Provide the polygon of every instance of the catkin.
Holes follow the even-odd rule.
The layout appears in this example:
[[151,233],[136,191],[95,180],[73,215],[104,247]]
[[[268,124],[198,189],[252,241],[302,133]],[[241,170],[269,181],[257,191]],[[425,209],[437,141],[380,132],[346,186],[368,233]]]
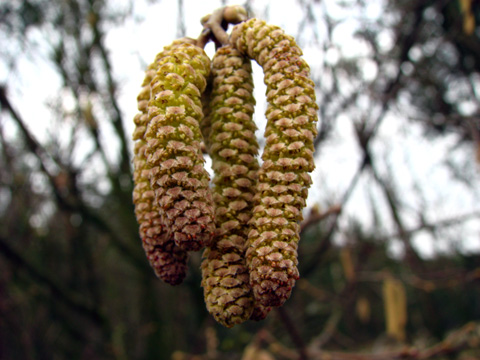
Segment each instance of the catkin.
[[279,28],[257,19],[252,19],[235,26],[232,31],[231,42],[239,51],[257,61],[264,71],[264,81],[267,86],[267,96],[268,106],[266,111],[267,125],[265,132],[266,144],[262,155],[263,163],[260,170],[255,199],[256,203],[250,225],[249,246],[246,252],[247,262],[250,272],[250,281],[256,300],[265,306],[281,306],[289,296],[299,274],[297,267],[297,252],[299,237],[299,223],[302,219],[302,210],[304,206],[311,180],[309,173],[314,169],[313,154],[313,141],[316,134],[317,108],[313,83],[309,76],[309,67],[301,57],[302,53],[292,37],[288,36]]
[[134,158],[133,162],[134,168],[134,180],[133,201],[135,208],[135,213],[139,226],[139,231],[145,253],[157,277],[172,285],[180,284],[183,280],[186,274],[187,267],[186,263],[187,259],[187,253],[175,247],[173,238],[169,237],[163,226],[161,221],[158,207],[156,203],[154,193],[150,185],[148,174],[150,170],[146,162],[145,152],[146,148],[146,142],[144,138],[146,127],[148,120],[147,108],[150,97],[150,83],[155,73],[155,62],[148,67],[141,91],[137,98],[139,113],[134,117],[135,129],[133,134],[134,146]]
[[198,251],[211,241],[214,230],[214,211],[212,195],[209,186],[209,176],[203,166],[204,161],[200,146],[202,139],[199,123],[203,117],[201,105],[201,94],[205,89],[207,77],[210,71],[210,60],[202,49],[187,41],[177,41],[157,56],[156,63],[156,73],[151,82],[151,95],[148,104],[148,124],[145,132],[147,165],[151,168],[148,175],[158,206],[162,224],[179,248],[185,251]]
[[205,250],[202,265],[202,282],[207,308],[217,321],[227,327],[231,327],[250,318],[254,307],[254,299],[250,288],[248,270],[245,263],[245,247],[248,230],[247,226],[252,214],[254,192],[259,165],[255,157],[258,152],[258,146],[255,134],[256,127],[252,118],[254,107],[252,71],[250,61],[231,46],[224,46],[217,51],[212,61],[212,91],[208,106],[210,113],[209,150],[215,175],[213,180],[217,227],[212,245]]

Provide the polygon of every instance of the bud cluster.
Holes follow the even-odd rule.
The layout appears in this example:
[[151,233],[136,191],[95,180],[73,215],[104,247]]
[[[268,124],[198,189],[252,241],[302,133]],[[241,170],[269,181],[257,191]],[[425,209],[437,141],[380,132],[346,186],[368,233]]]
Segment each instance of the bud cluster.
[[[317,107],[313,83],[309,77],[309,68],[293,38],[287,35],[279,28],[256,19],[241,22],[246,15],[233,7],[232,14],[224,12],[224,22],[236,23],[228,40],[219,47],[211,62],[201,47],[196,45],[202,41],[185,38],[177,40],[163,50],[148,69],[138,101],[139,114],[135,115],[134,184],[133,200],[141,238],[147,256],[158,277],[171,284],[179,284],[185,276],[188,252],[204,249],[202,265],[202,282],[207,309],[220,324],[231,327],[248,319],[263,320],[273,306],[281,306],[289,296],[298,274],[297,252],[302,214],[311,181],[309,173],[314,169],[313,154],[313,140],[316,135]],[[253,84],[251,58],[263,68],[267,92],[267,124],[264,135],[266,142],[260,168],[257,156],[259,148],[255,134]],[[203,143],[211,158],[214,176],[211,190],[202,151]],[[204,21],[210,25],[217,16],[211,16]]]
[[139,224],[139,232],[146,255],[157,276],[164,281],[172,285],[176,285],[182,282],[186,274],[187,267],[186,263],[187,259],[187,252],[175,248],[173,239],[164,228],[161,221],[159,209],[155,199],[154,193],[150,185],[149,174],[150,169],[147,164],[145,152],[147,147],[147,144],[144,138],[145,132],[148,122],[148,103],[150,96],[150,83],[155,73],[156,64],[154,63],[148,67],[145,77],[142,90],[137,98],[139,112],[134,119],[135,127],[133,138],[135,142],[134,149],[134,180],[133,201],[135,208],[136,217]]
[[140,225],[140,235],[147,256],[158,277],[170,284],[180,284],[186,273],[187,251],[195,251],[204,247],[210,241],[214,231],[213,212],[213,200],[210,192],[208,174],[203,167],[204,160],[200,148],[201,137],[199,123],[203,116],[200,104],[200,97],[206,85],[205,77],[210,73],[210,60],[201,49],[192,44],[191,39],[179,39],[159,53],[154,62],[147,70],[142,90],[138,97],[138,107],[140,111],[134,120],[136,126],[133,137],[136,142],[134,149],[134,189],[133,198],[137,220]]
[[203,284],[207,308],[218,321],[228,327],[246,320],[251,316],[254,304],[253,296],[249,283],[249,276],[244,257],[249,222],[252,216],[253,202],[259,165],[256,156],[258,152],[258,145],[255,135],[256,126],[252,118],[254,107],[252,69],[249,59],[241,55],[239,51],[230,46],[224,46],[218,50],[212,61],[212,90],[208,105],[210,113],[209,122],[211,126],[208,144],[214,172],[214,200],[216,208],[215,212],[217,227],[212,245],[205,250],[202,268]]
[[265,132],[266,145],[262,155],[263,163],[259,173],[256,196],[256,205],[254,209],[249,236],[249,246],[246,255],[250,273],[250,280],[256,299],[265,306],[281,306],[289,296],[296,280],[299,276],[297,265],[297,250],[299,238],[299,223],[302,219],[302,213],[311,179],[309,173],[314,169],[313,152],[313,141],[316,134],[317,106],[315,99],[314,85],[309,76],[309,67],[301,57],[302,53],[293,39],[276,26],[268,25],[262,20],[252,19],[234,27],[230,41],[243,53],[256,60],[264,71],[264,81],[267,86],[267,126]]
[[160,211],[161,220],[178,247],[185,251],[198,251],[210,242],[214,229],[214,213],[213,202],[209,186],[209,177],[203,165],[204,161],[200,145],[202,138],[200,130],[200,122],[203,117],[201,102],[201,95],[206,86],[205,77],[210,73],[210,61],[202,49],[189,43],[184,43],[164,50],[156,61],[156,73],[150,84],[151,92],[148,107],[148,123],[144,138],[147,143],[146,154],[150,182]]

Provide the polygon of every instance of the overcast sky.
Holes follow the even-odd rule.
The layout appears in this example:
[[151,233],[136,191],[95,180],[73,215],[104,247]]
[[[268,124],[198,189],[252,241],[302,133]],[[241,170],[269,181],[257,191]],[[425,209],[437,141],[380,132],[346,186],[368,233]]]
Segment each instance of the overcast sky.
[[[458,214],[471,212],[478,208],[478,196],[472,197],[470,192],[453,180],[442,162],[456,138],[447,136],[443,139],[435,142],[427,141],[418,127],[409,124],[406,132],[405,120],[389,116],[379,130],[379,137],[371,146],[379,158],[385,158],[385,164],[395,164],[395,183],[403,188],[402,197],[407,209],[412,208],[411,214],[404,214],[409,226],[414,227],[419,223],[414,210],[420,206],[415,188],[420,183],[426,201],[431,204],[426,214],[428,220],[432,221]],[[116,78],[119,82],[119,99],[128,134],[133,131],[133,117],[136,113],[136,98],[143,80],[145,65],[151,62],[159,51],[177,37],[178,1],[166,0],[152,4],[148,1],[134,1],[134,16],[119,27],[110,28],[106,39]],[[57,95],[61,85],[60,79],[53,70],[48,60],[49,52],[42,33],[31,33],[31,37],[36,40],[40,49],[38,58],[32,59],[25,57],[20,59],[19,75],[9,73],[7,69],[0,67],[1,82],[9,84],[12,101],[27,121],[28,125],[40,140],[45,139],[48,135],[50,113],[45,104]],[[321,155],[317,160],[317,169],[313,175],[314,182],[307,204],[319,203],[324,208],[329,200],[340,199],[358,168],[360,158],[350,118],[340,117],[337,122],[333,137],[322,149]],[[306,29],[298,41],[302,43],[305,56],[313,71],[322,71],[315,67],[325,55],[333,64],[341,56],[368,56],[368,48],[353,38],[358,16],[353,6],[349,12],[338,6],[334,0],[323,0],[324,7],[317,6],[314,11],[320,19],[325,8],[333,18],[345,20],[337,28],[333,38],[337,46],[323,53],[316,43],[321,42],[325,33],[320,24],[316,29]],[[281,26],[288,34],[297,35],[304,12],[300,1],[292,0],[272,1],[252,1],[255,16],[267,18],[270,23]],[[370,196],[380,196],[380,191],[369,185],[373,182],[366,176],[353,195],[340,224],[345,227],[351,217],[362,217],[367,225],[373,221],[369,216]],[[223,1],[209,0],[183,0],[186,36],[197,37],[201,31],[200,18],[221,6]],[[265,125],[264,110],[265,87],[262,81],[261,69],[255,67],[255,80],[257,105],[255,117],[259,128],[257,134],[261,137]],[[460,247],[467,251],[480,251],[480,225],[472,221],[465,225]],[[413,240],[426,256],[448,249],[451,244],[436,242],[427,233],[418,233]],[[382,0],[370,1],[365,16],[373,20],[382,15]],[[364,72],[365,79],[373,79],[377,73],[373,62],[365,61]],[[382,39],[383,46],[392,46],[392,38],[386,34]],[[9,123],[3,123],[5,133],[14,132],[14,127]],[[112,2],[119,8],[126,6],[129,2],[120,0]],[[378,201],[381,214],[389,213],[382,201]],[[385,227],[394,230],[389,217],[385,216]],[[104,139],[108,139],[109,128],[101,128]],[[70,106],[67,94],[64,98],[65,106]],[[209,46],[206,51],[212,56],[213,47]],[[116,151],[115,144],[111,144],[112,154]],[[401,246],[398,242],[396,251],[401,251]],[[226,4],[236,4],[228,0]],[[7,39],[0,39],[3,44]]]

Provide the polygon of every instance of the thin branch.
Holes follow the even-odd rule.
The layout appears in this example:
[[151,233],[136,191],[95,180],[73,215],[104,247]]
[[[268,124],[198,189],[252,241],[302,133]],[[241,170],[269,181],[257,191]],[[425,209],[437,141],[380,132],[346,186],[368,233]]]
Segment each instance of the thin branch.
[[21,130],[22,134],[26,140],[26,143],[31,152],[36,156],[40,163],[41,168],[49,180],[54,196],[59,207],[67,211],[79,213],[84,219],[88,221],[113,239],[112,244],[128,259],[134,264],[136,268],[143,270],[147,270],[148,266],[144,260],[135,255],[137,253],[131,249],[119,239],[117,231],[113,227],[83,204],[79,196],[73,202],[72,199],[65,197],[55,181],[55,177],[49,172],[45,163],[46,158],[52,159],[33,136],[25,125],[20,115],[15,111],[8,98],[4,87],[0,87],[0,103],[2,107],[8,111]]
[[[122,121],[122,114],[117,99],[117,85],[112,75],[113,69],[108,54],[107,50],[104,44],[104,35],[100,28],[99,22],[96,21],[91,22],[91,27],[94,34],[94,39],[92,43],[92,46],[97,49],[100,53],[107,79],[107,87],[109,102],[113,108],[114,112],[111,120],[120,142],[120,150],[121,156],[120,165],[121,173],[126,174],[130,174],[130,155],[128,150],[129,138],[126,134]],[[91,3],[91,10],[97,19],[103,18],[97,13],[97,8],[93,0]]]
[[333,337],[342,318],[342,310],[339,308],[337,308],[332,311],[326,323],[322,332],[309,343],[309,349],[313,348],[320,349]]
[[229,35],[225,32],[229,24],[237,24],[248,19],[246,9],[240,6],[225,6],[214,11],[213,13],[202,18],[201,22],[204,28],[197,40],[197,46],[204,48],[207,43],[210,40],[214,41],[217,48],[229,44]]
[[[334,220],[324,236],[321,243],[318,248],[314,253],[313,260],[303,270],[303,274],[305,275],[313,271],[317,265],[319,257],[325,252],[325,246],[329,244],[333,235],[337,229],[338,225],[338,220],[341,216],[342,212],[356,187],[362,174],[369,164],[371,160],[370,154],[368,150],[369,143],[375,136],[387,113],[391,103],[396,97],[401,87],[402,73],[399,66],[396,77],[386,87],[382,99],[382,105],[381,110],[374,123],[369,130],[365,129],[361,144],[364,151],[363,158],[347,189],[344,193],[340,202],[340,211],[335,214]],[[404,43],[403,53],[415,44],[410,42],[406,46]],[[420,26],[419,22],[416,26]]]
[[92,320],[93,322],[102,327],[106,326],[106,320],[103,314],[95,307],[91,306],[86,302],[82,300],[82,297],[65,288],[59,284],[48,274],[41,268],[31,263],[22,255],[11,247],[8,243],[6,239],[0,237],[0,252],[8,261],[16,266],[26,270],[32,277],[42,283],[50,290],[51,294],[70,308]]
[[[480,211],[474,211],[472,212],[448,218],[443,219],[436,222],[424,222],[418,226],[410,229],[404,229],[403,231],[403,235],[408,235],[412,235],[418,232],[425,230],[435,230],[448,227],[457,225],[464,222],[478,218],[480,218]],[[387,240],[393,238],[401,238],[402,234],[398,233],[393,234],[384,236],[381,236],[381,239]]]
[[336,205],[332,206],[324,212],[315,214],[312,214],[307,218],[300,224],[300,233],[304,232],[307,229],[312,226],[317,224],[322,221],[329,216],[337,214],[341,212],[341,206],[339,205]]
[[391,184],[388,183],[382,179],[373,165],[370,168],[375,179],[382,189],[384,193],[392,218],[397,228],[399,236],[405,246],[406,252],[406,258],[412,268],[420,270],[424,267],[419,256],[411,244],[411,236],[406,231],[403,220],[400,214],[398,197],[395,192]]
[[224,12],[225,8],[219,8],[210,15],[205,16],[201,21],[204,28],[201,34],[197,40],[197,45],[203,47],[204,47],[209,40],[213,40],[218,48],[229,43],[229,37],[222,25],[224,22]]
[[264,343],[268,345],[273,354],[277,354],[280,358],[294,359],[298,359],[298,352],[295,351],[285,346],[277,339],[275,337],[272,333],[265,328],[262,328],[256,335],[252,342],[256,346],[259,348]]
[[[424,272],[420,274],[409,274],[399,276],[403,282],[417,289],[427,292],[431,292],[440,289],[450,289],[458,287],[462,287],[469,283],[477,281],[480,277],[480,267],[468,272],[467,272],[462,269],[448,269],[440,271],[436,271]],[[386,279],[391,277],[391,275],[383,271],[373,272],[366,271],[362,272],[358,272],[357,281],[361,283],[369,282],[376,283],[381,283]]]
[[301,335],[298,331],[295,325],[286,311],[284,307],[276,308],[277,313],[284,324],[286,329],[289,334],[299,353],[299,360],[306,360],[307,358],[306,347]]
[[[476,345],[478,340],[478,334],[480,331],[480,323],[476,322],[470,322],[454,332],[442,341],[431,347],[423,350],[412,347],[405,347],[395,351],[373,354],[350,353],[333,351],[324,351],[320,349],[309,348],[308,355],[308,359],[315,360],[409,360],[418,360],[437,359],[441,356],[456,354],[465,349],[476,349]],[[261,340],[268,342],[273,345],[277,341],[268,332],[264,332]]]
[[32,152],[36,155],[39,160],[43,170],[48,174],[43,157],[45,156],[46,152],[33,136],[30,133],[20,116],[13,107],[10,102],[7,95],[7,91],[4,86],[0,86],[0,105],[2,106],[2,110],[6,110],[17,124],[20,128],[24,136],[28,146]]

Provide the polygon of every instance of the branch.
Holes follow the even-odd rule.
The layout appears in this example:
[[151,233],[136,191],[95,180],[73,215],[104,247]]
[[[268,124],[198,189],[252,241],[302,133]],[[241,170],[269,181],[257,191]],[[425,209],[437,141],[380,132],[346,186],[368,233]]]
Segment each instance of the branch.
[[453,355],[461,351],[467,349],[477,349],[477,345],[480,338],[480,323],[474,322],[470,322],[465,325],[437,344],[427,349],[419,349],[406,347],[397,351],[379,354],[360,354],[336,352],[324,351],[319,351],[310,353],[310,359],[315,360],[395,360],[399,359],[410,360],[418,360],[437,359],[441,356],[451,356],[453,359]]
[[476,218],[480,218],[480,211],[472,211],[474,212],[463,214],[461,215],[443,219],[436,222],[429,222],[431,223],[424,222],[418,226],[410,229],[404,229],[402,234],[398,233],[380,237],[382,239],[387,240],[393,238],[399,238],[403,235],[411,235],[426,229],[430,230],[434,230],[447,227],[456,225],[463,222],[471,220]]
[[399,236],[403,243],[405,247],[406,251],[406,258],[412,268],[419,270],[423,269],[423,265],[419,256],[413,247],[411,243],[411,236],[406,232],[405,227],[398,208],[399,203],[398,198],[391,185],[385,182],[380,176],[373,165],[370,168],[373,175],[375,179],[382,189],[384,193],[386,200],[390,210],[391,215],[396,226],[398,231]]
[[36,156],[40,162],[41,169],[49,176],[51,176],[48,171],[46,167],[44,159],[46,152],[33,136],[30,133],[20,116],[15,110],[8,99],[6,87],[0,85],[0,105],[2,106],[2,110],[8,111],[13,119],[19,127],[25,138],[27,145],[30,149]]
[[115,240],[111,242],[117,249],[139,269],[145,271],[149,268],[145,261],[134,254],[136,253],[120,240],[115,231],[108,223],[83,204],[79,196],[73,202],[65,196],[57,184],[54,177],[47,168],[45,161],[46,158],[52,159],[26,127],[20,115],[15,110],[11,104],[6,94],[6,89],[0,86],[0,102],[2,109],[6,109],[20,128],[22,134],[26,140],[27,146],[40,162],[40,167],[47,177],[53,192],[56,202],[61,209],[72,212],[77,212],[85,219]]
[[[388,111],[391,101],[395,99],[399,91],[402,77],[402,73],[399,66],[396,77],[387,85],[382,98],[382,108],[373,125],[369,130],[365,129],[361,143],[362,147],[364,151],[363,158],[357,171],[354,175],[341,200],[339,205],[340,209],[335,215],[334,220],[324,236],[320,245],[314,253],[313,260],[303,270],[304,276],[314,270],[321,255],[325,252],[325,248],[330,242],[333,235],[337,229],[339,219],[346,205],[358,183],[358,181],[371,160],[368,148],[370,141],[376,134]],[[402,48],[402,53],[409,50],[415,43],[408,43],[407,45],[403,44],[405,48]]]
[[313,213],[306,219],[300,224],[300,233],[304,232],[305,230],[314,225],[322,221],[329,216],[339,214],[341,211],[341,206],[339,205],[333,205],[326,211],[322,213]]
[[327,321],[322,332],[317,336],[313,339],[309,345],[309,349],[321,349],[334,335],[337,330],[338,325],[343,315],[341,308],[336,308],[332,312]]
[[53,296],[75,311],[85,316],[101,327],[105,327],[107,324],[105,316],[94,307],[82,300],[81,296],[68,290],[56,282],[53,277],[46,273],[43,269],[32,264],[22,255],[11,247],[4,238],[0,238],[0,253],[11,263],[26,270],[30,275],[48,288]]
[[[91,21],[91,27],[94,34],[94,39],[92,44],[100,53],[107,79],[107,86],[109,101],[114,111],[112,119],[112,124],[118,136],[120,143],[120,147],[121,159],[120,168],[123,174],[131,174],[130,165],[130,155],[128,149],[129,138],[127,137],[122,121],[122,114],[116,98],[117,85],[112,75],[112,67],[109,59],[108,54],[103,42],[104,35],[100,29],[99,21]],[[95,17],[95,19],[100,19],[97,8],[93,2],[92,2],[90,10]]]
[[[337,352],[339,351],[326,351],[319,349],[309,348],[308,355],[308,359],[313,360],[408,360],[418,360],[437,359],[441,356],[450,356],[466,349],[477,349],[477,345],[480,338],[480,323],[476,322],[470,322],[454,332],[442,341],[431,347],[426,349],[419,349],[412,347],[405,347],[396,351],[392,351],[376,354]],[[266,333],[267,336],[263,336],[262,340],[273,345],[277,341],[268,333]]]
[[299,353],[299,360],[305,360],[309,358],[307,356],[305,344],[301,336],[284,307],[276,307],[277,313],[284,324],[286,329],[289,334]]
[[242,6],[226,6],[216,10],[211,14],[204,17],[200,20],[204,28],[197,40],[197,46],[204,48],[208,41],[212,39],[215,43],[217,48],[229,44],[229,36],[225,31],[229,24],[237,24],[248,19],[247,12]]
[[[456,287],[460,287],[476,281],[480,279],[480,267],[478,267],[473,270],[467,272],[462,269],[457,269],[453,268],[440,271],[435,271],[423,272],[421,275],[417,274],[411,274],[400,276],[401,280],[405,283],[417,289],[429,292],[440,289],[450,289]],[[366,271],[364,272],[358,272],[357,281],[360,282],[373,282],[380,283],[391,276],[384,271],[374,272]],[[311,289],[307,292],[314,293]],[[311,284],[310,286],[315,289]]]

